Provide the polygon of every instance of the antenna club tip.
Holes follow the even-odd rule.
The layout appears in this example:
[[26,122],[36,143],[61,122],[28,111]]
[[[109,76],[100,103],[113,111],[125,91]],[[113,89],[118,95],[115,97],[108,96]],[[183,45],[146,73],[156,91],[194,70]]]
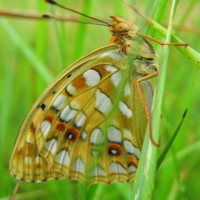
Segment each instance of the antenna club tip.
[[50,18],[50,16],[46,14],[44,14],[43,13],[42,18]]
[[56,2],[52,0],[46,0],[44,1],[50,4],[56,4]]
[[184,113],[182,117],[183,118],[186,116],[187,112],[188,109],[187,108],[184,112]]

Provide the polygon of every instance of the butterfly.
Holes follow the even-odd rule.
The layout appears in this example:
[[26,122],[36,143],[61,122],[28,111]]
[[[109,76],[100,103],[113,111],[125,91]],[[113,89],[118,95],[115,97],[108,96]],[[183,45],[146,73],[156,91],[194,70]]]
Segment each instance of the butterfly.
[[[87,185],[98,183],[102,183],[109,184],[116,181],[127,182],[133,179],[138,166],[144,135],[147,125],[147,113],[151,106],[153,94],[153,90],[150,84],[147,80],[151,77],[157,75],[159,67],[155,60],[156,55],[152,45],[145,37],[139,35],[133,22],[120,17],[110,16],[112,23],[108,25],[111,32],[110,43],[92,52],[81,58],[64,70],[44,91],[36,101],[27,115],[19,131],[10,160],[9,169],[11,174],[20,180],[32,182],[38,182],[53,179],[59,179],[66,178],[79,181]],[[53,0],[48,3],[56,4]]]

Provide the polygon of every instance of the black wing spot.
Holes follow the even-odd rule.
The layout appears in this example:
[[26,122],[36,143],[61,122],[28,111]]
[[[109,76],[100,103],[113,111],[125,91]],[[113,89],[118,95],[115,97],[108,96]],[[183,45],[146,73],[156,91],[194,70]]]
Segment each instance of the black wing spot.
[[45,110],[46,106],[44,103],[40,105],[39,104],[37,108],[42,108],[40,109]]
[[68,74],[67,77],[70,78],[72,74]]

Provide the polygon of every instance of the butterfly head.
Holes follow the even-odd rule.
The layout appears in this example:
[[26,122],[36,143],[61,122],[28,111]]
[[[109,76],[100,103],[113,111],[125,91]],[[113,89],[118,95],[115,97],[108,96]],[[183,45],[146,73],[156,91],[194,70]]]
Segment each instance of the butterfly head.
[[112,34],[110,37],[110,42],[116,44],[120,46],[122,52],[133,59],[139,57],[147,59],[155,59],[156,55],[152,45],[151,44],[148,40],[143,37],[139,35],[135,25],[132,21],[121,17],[111,16],[112,24],[110,27],[110,30]]
[[112,25],[110,26],[110,30],[112,34],[110,38],[110,42],[122,45],[127,42],[125,41],[128,40],[134,36],[135,34],[136,36],[136,30],[135,32],[136,27],[134,23],[130,20],[125,19],[121,17],[111,16],[110,17],[111,21],[112,19]]
[[127,33],[131,32],[135,31],[136,27],[134,23],[130,20],[125,19],[121,17],[111,16],[110,17],[111,21],[112,19],[112,24],[110,28],[110,31],[116,34],[118,33],[118,34],[122,33],[129,34]]

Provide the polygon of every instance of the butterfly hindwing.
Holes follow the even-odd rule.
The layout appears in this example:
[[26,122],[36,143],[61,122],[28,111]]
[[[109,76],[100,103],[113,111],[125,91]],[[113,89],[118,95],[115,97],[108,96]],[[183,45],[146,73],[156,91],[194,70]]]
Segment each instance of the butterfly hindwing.
[[158,66],[154,60],[156,56],[152,46],[146,39],[138,35],[135,31],[135,27],[131,21],[112,16],[113,25],[109,26],[112,33],[110,38],[111,44],[94,51],[83,57],[66,69],[48,86],[35,103],[29,112],[23,123],[18,135],[10,161],[10,172],[19,179],[27,181],[42,181],[50,179],[55,179],[68,178],[74,180],[78,180],[87,185],[100,182],[108,184],[117,181],[127,182],[133,179],[138,165],[142,144],[147,122],[147,115],[144,108],[150,109],[153,93],[151,85],[143,78],[141,82],[137,80],[150,74],[156,74]]
[[[59,76],[47,90],[41,96],[27,116],[19,134],[16,146],[11,160],[10,167],[11,173],[20,179],[24,179],[30,181],[39,181],[53,178],[56,179],[67,177],[74,180],[79,180],[84,183],[89,184],[96,182],[110,183],[117,180],[122,181],[128,181],[132,178],[137,167],[139,158],[141,145],[135,136],[137,131],[133,124],[135,119],[134,113],[139,105],[133,105],[134,94],[136,96],[136,87],[132,69],[129,65],[129,61],[122,58],[124,55],[116,51],[117,45],[113,51],[106,50],[107,47],[101,51],[93,52],[94,58],[89,61],[84,63],[88,56],[75,68],[73,66],[66,71],[64,76]],[[145,128],[146,122],[143,122]],[[37,166],[38,163],[38,168],[32,166]]]

